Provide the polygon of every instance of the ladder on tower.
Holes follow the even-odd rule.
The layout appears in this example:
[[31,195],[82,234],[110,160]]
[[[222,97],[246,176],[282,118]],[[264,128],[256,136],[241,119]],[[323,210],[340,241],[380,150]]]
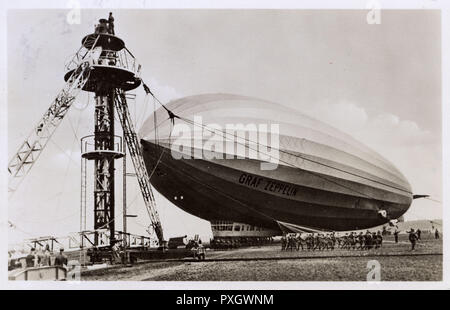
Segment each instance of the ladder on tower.
[[138,181],[145,204],[148,213],[151,221],[151,224],[161,246],[164,240],[162,226],[156,209],[156,205],[150,183],[150,179],[145,166],[141,148],[139,147],[139,143],[129,111],[127,103],[127,95],[122,89],[116,89],[115,104],[122,127],[124,135],[135,170]]
[[12,158],[8,164],[9,180],[8,188],[11,196],[18,187],[39,157],[50,139],[68,111],[78,93],[88,81],[91,67],[91,55],[99,37],[96,37],[91,48],[87,50],[81,58],[71,60],[72,64],[76,62],[76,68],[66,82],[64,87],[59,93],[51,105]]
[[87,187],[87,159],[82,157],[81,162],[81,178],[80,205],[80,231],[85,231],[86,229],[86,217],[87,217],[86,213],[87,195],[86,197]]

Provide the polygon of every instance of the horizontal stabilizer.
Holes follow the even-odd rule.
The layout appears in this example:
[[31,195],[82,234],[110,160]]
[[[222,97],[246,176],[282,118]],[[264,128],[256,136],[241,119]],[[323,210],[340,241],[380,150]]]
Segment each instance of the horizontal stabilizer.
[[423,198],[427,198],[431,196],[427,195],[413,195],[413,199]]

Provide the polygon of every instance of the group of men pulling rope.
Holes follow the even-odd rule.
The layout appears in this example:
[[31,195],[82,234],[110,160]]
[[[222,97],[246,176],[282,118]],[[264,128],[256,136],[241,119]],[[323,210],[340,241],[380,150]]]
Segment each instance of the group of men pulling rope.
[[340,248],[340,249],[357,250],[369,250],[373,248],[377,249],[382,247],[383,237],[380,231],[376,233],[367,231],[366,233],[360,232],[359,234],[354,232],[348,233],[342,236],[337,236],[334,232],[328,233],[291,234],[288,234],[282,237],[281,242],[281,250],[284,251],[303,250],[332,250]]

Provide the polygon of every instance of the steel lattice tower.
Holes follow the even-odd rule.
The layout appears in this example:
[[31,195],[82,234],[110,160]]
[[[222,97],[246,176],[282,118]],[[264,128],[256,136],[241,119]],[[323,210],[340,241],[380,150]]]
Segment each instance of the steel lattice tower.
[[[83,38],[82,44],[85,49],[92,50],[91,71],[87,82],[82,90],[95,93],[94,135],[86,136],[81,139],[82,159],[94,160],[94,230],[104,229],[109,231],[110,244],[114,244],[115,232],[115,216],[114,212],[115,204],[115,160],[124,157],[122,137],[115,135],[114,120],[116,93],[130,90],[139,86],[141,81],[137,75],[139,70],[132,54],[126,49],[124,41],[110,32],[106,19],[100,19],[94,33]],[[66,82],[73,71],[69,71],[65,76]],[[94,244],[98,245],[98,239],[96,235]]]
[[[131,157],[146,209],[150,219],[150,225],[156,236],[161,247],[164,243],[163,231],[157,210],[141,148],[128,107],[127,99],[134,99],[135,95],[126,92],[134,89],[143,83],[140,77],[140,66],[133,55],[125,46],[124,41],[114,34],[113,19],[110,13],[110,20],[101,19],[95,28],[95,32],[84,37],[80,48],[66,65],[65,84],[61,90],[8,163],[9,181],[8,188],[10,198],[34,165],[66,115],[80,90],[95,93],[95,111],[94,134],[81,138],[82,162],[81,166],[80,235],[94,234],[94,245],[105,244],[110,239],[110,245],[114,244],[115,236],[115,217],[114,168],[116,159],[122,158],[125,168],[125,140]],[[94,161],[94,231],[86,231],[86,173],[87,161]],[[123,133],[123,137],[115,135],[114,120],[116,111]],[[124,197],[124,232],[117,232],[124,241],[127,237],[126,224],[126,202]]]

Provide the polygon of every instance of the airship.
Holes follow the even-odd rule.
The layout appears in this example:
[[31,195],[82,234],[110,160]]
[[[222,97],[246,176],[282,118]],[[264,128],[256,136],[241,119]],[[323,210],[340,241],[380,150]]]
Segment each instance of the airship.
[[413,196],[410,184],[395,166],[376,152],[345,133],[305,114],[277,103],[255,98],[230,94],[203,94],[178,99],[170,102],[148,117],[139,130],[140,141],[145,162],[152,186],[173,204],[191,214],[211,222],[213,236],[232,237],[246,236],[251,237],[278,235],[286,231],[344,231],[365,229],[385,224],[402,216],[412,204]]

